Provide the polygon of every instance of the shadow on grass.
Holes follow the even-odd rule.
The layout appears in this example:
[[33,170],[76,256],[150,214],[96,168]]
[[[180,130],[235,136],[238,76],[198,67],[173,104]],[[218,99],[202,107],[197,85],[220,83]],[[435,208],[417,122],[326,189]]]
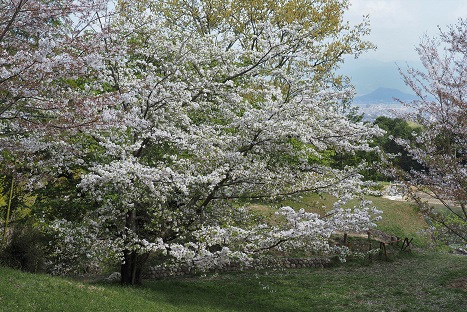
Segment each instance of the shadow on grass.
[[140,288],[146,290],[143,296],[145,300],[152,300],[157,293],[158,299],[162,297],[165,302],[183,311],[294,311],[298,310],[288,306],[288,301],[281,300],[277,300],[277,296],[283,296],[283,294],[278,294],[275,285],[268,284],[262,279],[256,279],[254,271],[249,274],[242,274],[242,278],[228,275],[221,276],[220,278],[207,278],[204,280],[201,278],[171,279],[155,281],[147,281]]
[[370,264],[348,263],[331,268],[319,269],[295,269],[288,271],[262,272],[249,272],[189,278],[174,278],[157,281],[146,281],[142,287],[122,287],[117,284],[83,281],[53,277],[42,274],[31,274],[0,267],[0,311],[164,311],[273,311],[430,311],[464,311],[467,304],[465,289],[456,286],[463,281],[467,270],[467,257],[455,255],[414,253],[404,255],[393,262],[375,261]]
[[[295,311],[334,311],[341,303],[341,299],[348,295],[348,290],[346,286],[333,283],[334,278],[326,273],[329,269],[303,269],[299,271],[266,273],[262,272],[249,272],[233,274],[232,273],[205,277],[179,278],[160,280],[146,280],[142,286],[136,287],[128,287],[127,290],[135,300],[149,301],[171,305],[174,311],[269,311],[273,312],[278,311],[290,312]],[[122,289],[116,285],[112,287]]]
[[373,261],[370,265],[356,262],[343,264],[332,268],[314,269],[297,269],[284,271],[231,273],[188,278],[170,278],[163,280],[146,280],[141,287],[124,287],[106,282],[94,282],[60,278],[39,274],[28,274],[13,270],[0,268],[0,311],[193,311],[273,311],[378,311],[382,310],[401,311],[462,311],[460,307],[465,306],[465,290],[450,285],[466,275],[467,258],[453,255],[403,253],[395,262]]
[[134,294],[148,301],[162,300],[176,311],[302,311],[372,311],[380,309],[399,310],[425,309],[427,311],[460,311],[463,290],[448,287],[450,282],[465,275],[467,258],[446,256],[416,255],[409,253],[401,256],[396,262],[376,261],[368,265],[353,263],[327,269],[304,269],[269,273],[261,272],[250,272],[198,278],[178,278],[156,281],[146,281],[140,289],[145,291]]

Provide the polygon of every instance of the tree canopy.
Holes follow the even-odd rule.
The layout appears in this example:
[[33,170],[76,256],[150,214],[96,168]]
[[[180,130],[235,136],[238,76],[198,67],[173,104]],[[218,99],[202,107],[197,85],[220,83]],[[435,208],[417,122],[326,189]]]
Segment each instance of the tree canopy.
[[[140,281],[142,265],[150,253],[157,253],[175,261],[182,261],[192,266],[206,268],[225,265],[232,261],[246,262],[272,249],[287,250],[300,249],[345,255],[347,249],[329,245],[330,235],[337,231],[360,230],[372,227],[375,212],[366,200],[354,209],[341,209],[347,199],[364,194],[368,185],[359,173],[360,167],[332,168],[326,160],[330,150],[349,152],[373,150],[368,141],[382,133],[377,127],[352,120],[344,114],[342,107],[353,94],[342,78],[333,73],[346,54],[358,55],[372,45],[360,39],[369,31],[366,22],[352,28],[343,21],[343,13],[348,5],[347,1],[145,1],[119,1],[112,6],[89,7],[76,23],[67,14],[46,33],[64,44],[59,46],[43,41],[49,56],[35,71],[39,74],[55,67],[47,84],[40,87],[42,100],[54,106],[51,122],[40,120],[41,131],[28,125],[29,133],[23,136],[26,154],[41,165],[33,167],[40,173],[48,172],[49,184],[43,174],[38,182],[57,191],[64,178],[79,189],[65,198],[81,213],[60,213],[41,198],[41,217],[56,236],[53,254],[57,261],[56,272],[61,273],[88,265],[89,260],[112,258],[121,261],[122,283],[133,284]],[[254,199],[274,199],[310,191],[331,193],[339,198],[333,210],[324,216],[284,207],[277,211],[278,221],[272,223],[254,216],[247,202]],[[73,37],[60,31],[87,21]],[[49,130],[56,127],[74,130],[57,137]],[[2,46],[3,53],[16,56],[22,48],[12,52]],[[5,117],[3,125],[13,128],[14,122]],[[8,136],[9,142],[16,142],[19,136]],[[36,103],[25,96],[24,103]],[[92,115],[92,122],[81,123]],[[15,151],[4,147],[2,153]],[[49,86],[62,86],[57,91]]]

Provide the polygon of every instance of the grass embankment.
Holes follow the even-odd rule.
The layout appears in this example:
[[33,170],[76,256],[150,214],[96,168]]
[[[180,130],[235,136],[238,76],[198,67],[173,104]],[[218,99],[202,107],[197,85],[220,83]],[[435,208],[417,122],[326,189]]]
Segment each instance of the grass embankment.
[[[380,197],[371,196],[367,196],[366,199],[371,200],[374,206],[383,211],[382,218],[377,224],[377,229],[385,232],[394,236],[414,238],[414,244],[417,246],[426,246],[429,242],[420,233],[428,226],[423,216],[416,212],[414,204],[402,201],[395,201]],[[290,206],[294,208],[305,208],[306,211],[322,214],[330,210],[337,198],[327,195],[321,197],[316,194],[308,194],[278,203],[264,204],[260,203],[253,205],[253,208],[262,214],[267,216],[273,214],[275,210],[270,206]],[[353,200],[347,203],[345,207],[349,207],[358,206],[358,200]]]
[[467,304],[467,257],[444,254],[416,254],[403,257],[394,262],[375,262],[368,266],[348,264],[339,267],[323,269],[299,269],[266,273],[251,272],[235,274],[212,275],[204,278],[188,278],[168,279],[160,281],[146,281],[142,287],[129,288],[108,284],[77,281],[44,275],[24,273],[14,270],[0,267],[0,311],[202,311],[464,311]]

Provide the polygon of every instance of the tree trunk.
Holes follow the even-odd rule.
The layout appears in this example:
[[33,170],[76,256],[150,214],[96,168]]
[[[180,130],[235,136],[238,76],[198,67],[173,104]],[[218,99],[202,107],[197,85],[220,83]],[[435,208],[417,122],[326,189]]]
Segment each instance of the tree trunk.
[[121,264],[121,285],[137,285],[141,284],[142,280],[142,274],[145,262],[148,258],[149,254],[148,253],[139,255],[135,252],[130,252],[126,249],[124,252],[124,263]]
[[[144,265],[149,256],[149,253],[141,254],[137,254],[137,252],[126,249],[123,252],[124,260],[121,265],[121,285],[136,285],[141,284],[142,280],[142,273]],[[125,221],[126,233],[128,238],[128,232],[136,233],[136,211],[132,210],[127,213]]]

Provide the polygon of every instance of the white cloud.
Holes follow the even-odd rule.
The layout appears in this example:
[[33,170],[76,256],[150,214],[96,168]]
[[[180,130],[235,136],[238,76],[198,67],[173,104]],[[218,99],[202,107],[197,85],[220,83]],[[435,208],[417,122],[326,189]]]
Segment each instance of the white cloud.
[[455,24],[458,18],[467,16],[467,1],[461,0],[350,0],[351,6],[349,10],[346,14],[346,18],[353,24],[360,22],[363,15],[369,14],[372,32],[368,39],[373,42],[378,46],[378,51],[374,52],[370,52],[363,56],[365,58],[371,58],[383,61],[406,60],[416,60],[418,57],[413,48],[419,43],[421,37],[426,33],[430,35],[437,35],[437,25],[444,27],[449,24]]

